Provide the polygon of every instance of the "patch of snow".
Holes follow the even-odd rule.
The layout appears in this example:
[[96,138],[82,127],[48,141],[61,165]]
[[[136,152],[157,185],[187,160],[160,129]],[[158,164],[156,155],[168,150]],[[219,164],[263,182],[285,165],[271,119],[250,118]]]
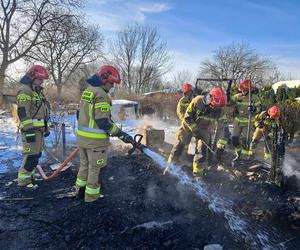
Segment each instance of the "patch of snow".
[[[23,159],[22,150],[22,143],[21,134],[20,132],[18,138],[16,141],[17,131],[17,125],[9,113],[5,113],[0,120],[0,173],[4,173],[10,171],[17,171],[21,164]],[[76,115],[66,115],[62,121],[66,123],[66,143],[69,144],[76,145],[76,133],[75,133],[77,125],[76,119]],[[49,137],[45,138],[45,145],[48,147],[52,147],[55,140],[55,134],[51,128],[51,133]],[[42,153],[42,157],[40,158],[40,162],[46,161],[46,155]],[[61,144],[61,131],[59,131],[59,144]]]
[[17,145],[16,140],[15,142],[17,128],[17,124],[14,121],[8,114],[3,114],[5,115],[1,117],[0,122],[0,148],[1,146],[0,153],[0,173],[4,173],[8,171],[17,169],[20,165],[22,161],[22,155],[20,150],[22,149],[21,145]]
[[217,244],[211,244],[204,246],[204,249],[202,250],[223,250],[223,247],[221,245]]
[[138,105],[138,102],[136,101],[127,100],[123,99],[120,99],[116,100],[112,100],[112,105]]
[[155,221],[151,221],[151,222],[144,223],[136,226],[131,229],[135,229],[140,228],[151,229],[161,228],[165,227],[165,226],[173,223],[172,221],[160,222]]

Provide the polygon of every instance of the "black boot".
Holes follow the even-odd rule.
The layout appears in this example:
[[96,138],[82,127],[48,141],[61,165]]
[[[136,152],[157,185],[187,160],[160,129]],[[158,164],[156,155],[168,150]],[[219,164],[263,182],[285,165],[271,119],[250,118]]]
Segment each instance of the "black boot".
[[19,187],[20,191],[24,192],[35,193],[37,191],[38,187],[38,186],[37,184],[33,184],[32,183],[22,186],[19,185]]
[[77,198],[80,199],[84,199],[85,193],[85,187],[81,187],[75,186],[73,188]]

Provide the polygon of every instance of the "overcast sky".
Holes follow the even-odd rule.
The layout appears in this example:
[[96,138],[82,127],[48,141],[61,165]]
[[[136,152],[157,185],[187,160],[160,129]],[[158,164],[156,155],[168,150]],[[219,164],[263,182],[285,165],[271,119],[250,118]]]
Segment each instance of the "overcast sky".
[[157,27],[161,36],[167,43],[175,64],[172,71],[187,70],[196,73],[202,60],[211,56],[214,50],[223,45],[227,45],[233,42],[247,42],[260,53],[271,58],[279,67],[285,73],[291,72],[294,77],[300,78],[300,1],[294,0],[198,0],[173,1],[114,0],[87,0],[85,10],[91,21],[100,25],[105,37],[109,38],[126,25],[132,23],[151,24]]

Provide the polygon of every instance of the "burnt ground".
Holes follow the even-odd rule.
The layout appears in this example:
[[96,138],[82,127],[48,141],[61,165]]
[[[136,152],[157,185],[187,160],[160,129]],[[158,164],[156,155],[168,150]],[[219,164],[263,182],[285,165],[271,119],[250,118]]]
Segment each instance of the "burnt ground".
[[[220,244],[226,249],[259,249],[251,246],[242,238],[232,234],[222,213],[218,214],[211,212],[207,203],[202,201],[190,188],[178,185],[177,178],[167,175],[162,175],[162,170],[155,165],[150,159],[143,155],[126,156],[122,155],[117,155],[109,158],[108,166],[102,170],[100,177],[104,198],[90,205],[77,198],[71,197],[60,197],[64,193],[68,193],[75,181],[77,171],[77,167],[72,167],[50,182],[39,181],[39,191],[34,194],[25,194],[19,191],[15,181],[16,173],[0,174],[0,194],[8,199],[0,201],[0,249],[201,249],[208,244]],[[273,246],[272,250],[278,248],[280,242],[287,241],[285,245],[286,249],[299,249],[300,242],[299,231],[299,219],[292,218],[293,213],[297,212],[296,202],[289,198],[296,197],[294,193],[283,192],[275,187],[258,180],[254,182],[246,178],[232,178],[229,172],[212,168],[206,179],[210,190],[234,201],[234,210],[241,216],[247,217],[255,225],[261,225],[276,231],[278,244]],[[11,200],[26,197],[30,200]]]

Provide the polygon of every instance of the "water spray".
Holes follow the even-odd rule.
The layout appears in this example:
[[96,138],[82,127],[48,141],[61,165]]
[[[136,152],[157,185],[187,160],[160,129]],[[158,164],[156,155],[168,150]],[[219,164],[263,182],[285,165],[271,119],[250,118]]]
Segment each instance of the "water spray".
[[233,208],[233,202],[230,200],[226,200],[220,197],[215,193],[210,193],[208,190],[208,186],[202,181],[196,181],[190,177],[178,166],[172,163],[168,163],[164,157],[144,146],[141,151],[149,157],[158,165],[163,169],[168,165],[167,171],[174,176],[178,178],[180,184],[187,186],[193,189],[198,197],[203,201],[209,203],[208,207],[213,213],[223,214],[227,221],[229,226],[230,230],[237,239],[243,238],[247,244],[256,249],[287,249],[282,243],[278,245],[278,243],[271,239],[270,235],[262,226],[256,225],[254,226],[248,221],[239,217],[239,216],[234,213]]

